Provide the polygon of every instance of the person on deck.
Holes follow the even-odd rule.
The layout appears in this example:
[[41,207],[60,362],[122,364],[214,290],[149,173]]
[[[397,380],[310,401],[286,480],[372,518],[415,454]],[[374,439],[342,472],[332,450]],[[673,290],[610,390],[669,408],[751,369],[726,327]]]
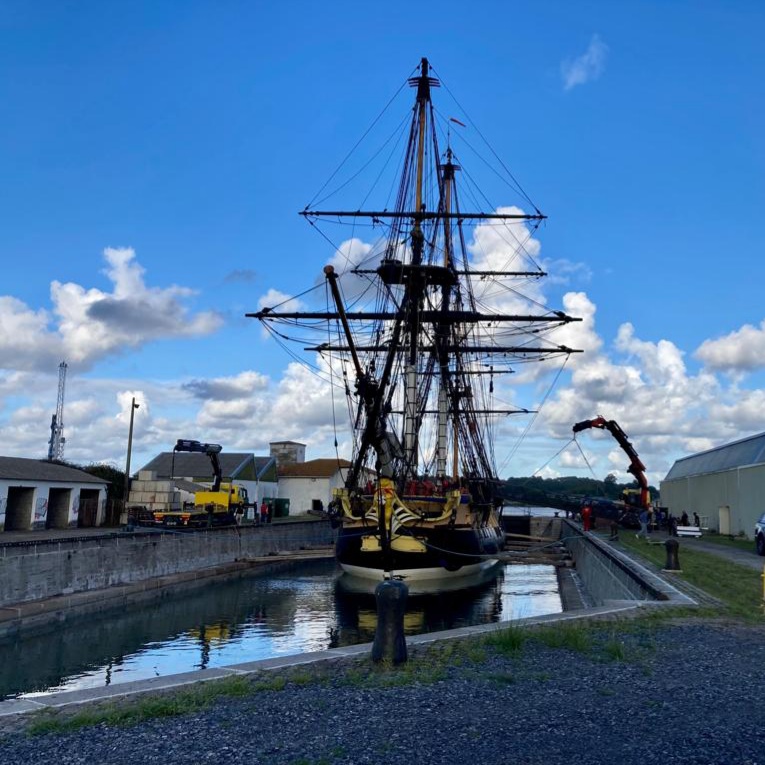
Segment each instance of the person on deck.
[[581,511],[582,521],[584,531],[590,531],[591,527],[591,517],[592,511],[590,505],[586,504]]

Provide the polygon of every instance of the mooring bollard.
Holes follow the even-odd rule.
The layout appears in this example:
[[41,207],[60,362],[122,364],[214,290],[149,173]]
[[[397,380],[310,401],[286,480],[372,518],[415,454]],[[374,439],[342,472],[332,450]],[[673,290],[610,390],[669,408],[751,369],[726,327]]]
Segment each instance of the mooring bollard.
[[672,571],[677,572],[681,571],[678,554],[679,544],[677,540],[673,538],[670,538],[665,541],[665,545],[667,556],[664,571]]
[[609,541],[619,541],[619,531],[618,522],[612,521],[610,525],[610,534]]
[[372,660],[378,662],[389,659],[393,664],[399,664],[407,661],[407,650],[403,625],[408,589],[407,585],[399,580],[386,580],[377,585],[375,592],[377,608],[377,623],[375,636],[372,648]]

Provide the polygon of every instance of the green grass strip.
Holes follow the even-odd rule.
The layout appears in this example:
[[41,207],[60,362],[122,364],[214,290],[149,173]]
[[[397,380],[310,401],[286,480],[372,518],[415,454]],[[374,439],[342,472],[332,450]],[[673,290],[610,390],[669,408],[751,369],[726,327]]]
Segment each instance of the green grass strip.
[[40,713],[40,717],[31,722],[27,730],[27,734],[34,735],[72,731],[101,724],[120,726],[134,725],[146,720],[169,717],[192,713],[209,708],[216,700],[225,697],[240,697],[252,694],[256,688],[246,677],[233,677],[221,680],[199,683],[186,690],[149,696],[139,696],[133,700],[122,700],[100,705],[69,715],[52,714],[47,712]]
[[[725,615],[757,622],[763,621],[763,587],[762,572],[721,558],[714,554],[692,549],[690,545],[684,545],[680,541],[679,560],[682,573],[675,574],[719,600],[725,604]],[[627,535],[622,535],[622,545],[632,552],[636,552],[658,567],[663,567],[666,562],[666,551],[663,545],[648,545],[642,540],[637,540]]]

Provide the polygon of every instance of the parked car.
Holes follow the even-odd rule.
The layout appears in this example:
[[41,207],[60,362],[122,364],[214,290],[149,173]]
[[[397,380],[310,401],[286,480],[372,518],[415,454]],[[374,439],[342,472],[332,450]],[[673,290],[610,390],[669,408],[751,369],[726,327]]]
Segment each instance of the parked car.
[[762,556],[765,556],[765,513],[763,513],[755,525],[755,530],[754,534],[757,553]]

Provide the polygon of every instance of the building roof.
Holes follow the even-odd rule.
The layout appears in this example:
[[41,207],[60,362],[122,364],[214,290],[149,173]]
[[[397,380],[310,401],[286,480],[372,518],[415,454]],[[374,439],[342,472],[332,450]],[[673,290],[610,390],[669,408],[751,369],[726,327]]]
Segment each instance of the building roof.
[[107,485],[109,481],[76,468],[58,463],[40,459],[34,459],[10,457],[0,457],[0,479],[5,480],[60,482],[61,483],[87,483]]
[[[154,471],[159,479],[179,477],[213,481],[214,476],[210,458],[205,453],[163,452],[158,455],[140,469],[142,471]],[[223,480],[260,480],[276,460],[272,456],[259,457],[249,453],[230,453],[222,452],[217,455],[221,468]]]
[[279,465],[278,470],[278,474],[280,478],[292,477],[299,478],[328,478],[336,474],[339,470],[348,468],[352,465],[348,460],[333,458],[320,458],[301,463],[291,464]]
[[751,466],[765,463],[765,432],[677,460],[666,476],[665,481],[673,480],[695,475],[708,474],[747,466]]
[[175,479],[174,484],[177,489],[185,491],[192,494],[197,492],[206,490],[208,486],[181,479]]

